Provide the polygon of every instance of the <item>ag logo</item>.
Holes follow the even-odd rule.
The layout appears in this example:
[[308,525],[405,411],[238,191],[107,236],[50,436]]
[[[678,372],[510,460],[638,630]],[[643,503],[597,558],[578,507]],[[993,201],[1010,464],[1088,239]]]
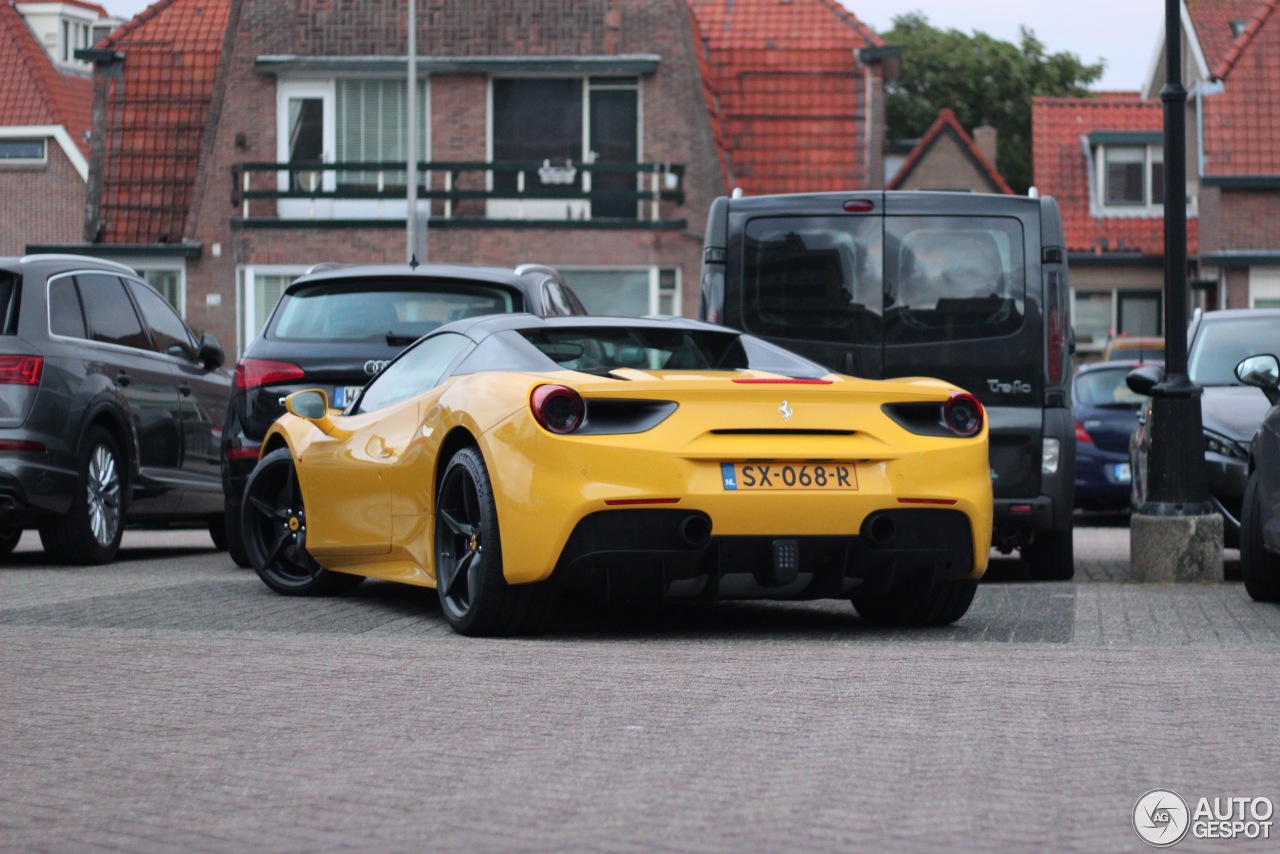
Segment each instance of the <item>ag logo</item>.
[[363,369],[366,374],[371,376],[375,375],[388,366],[390,360],[371,360],[364,362]]
[[1133,826],[1144,842],[1155,847],[1169,847],[1180,841],[1186,834],[1190,825],[1190,814],[1186,801],[1174,791],[1162,789],[1153,789],[1142,796],[1136,803],[1133,813]]

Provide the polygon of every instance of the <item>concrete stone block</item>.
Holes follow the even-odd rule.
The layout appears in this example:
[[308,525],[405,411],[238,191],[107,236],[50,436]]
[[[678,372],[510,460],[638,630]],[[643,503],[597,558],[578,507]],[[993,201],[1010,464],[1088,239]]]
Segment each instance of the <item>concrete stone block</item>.
[[1223,577],[1223,518],[1218,514],[1187,516],[1157,516],[1134,513],[1130,520],[1130,565],[1133,580],[1141,582],[1196,582],[1221,581]]

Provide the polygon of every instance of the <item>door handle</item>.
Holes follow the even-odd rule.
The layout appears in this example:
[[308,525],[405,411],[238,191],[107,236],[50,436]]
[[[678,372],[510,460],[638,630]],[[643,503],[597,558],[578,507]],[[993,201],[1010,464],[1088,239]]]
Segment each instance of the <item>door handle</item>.
[[128,386],[131,382],[131,377],[126,370],[120,370],[116,377],[116,382],[121,386]]
[[191,387],[188,383],[184,382],[178,386],[179,393],[183,396],[189,396],[191,393]]

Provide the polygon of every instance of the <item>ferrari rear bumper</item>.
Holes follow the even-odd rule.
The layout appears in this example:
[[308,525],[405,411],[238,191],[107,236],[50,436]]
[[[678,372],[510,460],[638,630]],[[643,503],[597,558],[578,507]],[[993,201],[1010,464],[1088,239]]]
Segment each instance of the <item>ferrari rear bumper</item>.
[[886,510],[870,514],[857,531],[841,536],[717,536],[712,518],[700,511],[665,509],[602,510],[584,517],[572,532],[549,581],[568,588],[592,590],[608,598],[779,599],[845,598],[856,586],[889,585],[900,576],[930,574],[937,580],[956,580],[975,577],[973,535],[968,517],[960,511],[941,509]]

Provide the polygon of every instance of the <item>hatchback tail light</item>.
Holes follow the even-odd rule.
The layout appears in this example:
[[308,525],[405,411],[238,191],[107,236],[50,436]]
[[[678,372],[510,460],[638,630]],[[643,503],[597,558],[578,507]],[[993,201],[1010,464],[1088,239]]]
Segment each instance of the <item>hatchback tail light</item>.
[[286,362],[252,359],[242,359],[237,365],[235,371],[234,384],[237,389],[251,389],[265,385],[304,379],[305,371],[298,365]]
[[38,385],[42,376],[43,358],[39,356],[25,355],[6,355],[0,357],[0,384],[9,385]]
[[530,404],[534,417],[540,425],[552,433],[565,434],[574,432],[583,422],[585,414],[585,406],[579,394],[572,389],[559,385],[539,385],[530,394]]
[[954,392],[943,408],[943,419],[948,428],[958,436],[967,437],[976,435],[982,428],[984,420],[984,409],[978,399],[969,393],[961,392]]
[[1092,443],[1093,441],[1090,435],[1080,421],[1076,419],[1075,424],[1075,438],[1078,443]]

